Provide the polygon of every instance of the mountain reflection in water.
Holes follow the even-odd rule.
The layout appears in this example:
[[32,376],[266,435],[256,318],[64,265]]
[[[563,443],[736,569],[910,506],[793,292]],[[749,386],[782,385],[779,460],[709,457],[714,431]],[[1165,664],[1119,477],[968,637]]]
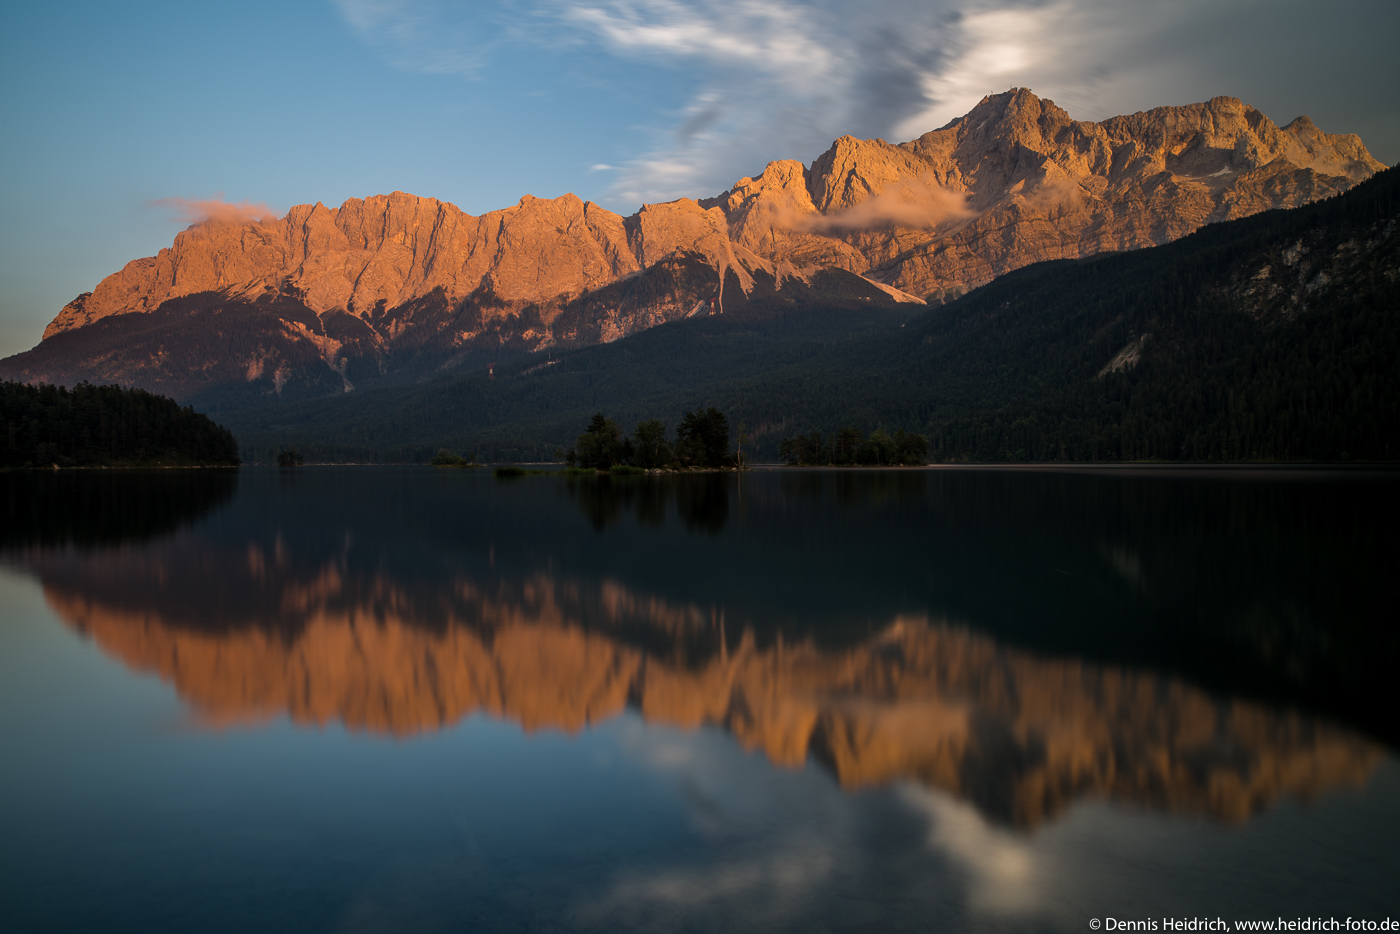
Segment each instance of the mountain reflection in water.
[[[960,472],[828,473],[652,478],[533,478],[502,484],[482,475],[361,471],[244,474],[182,481],[164,488],[126,545],[79,527],[56,533],[32,522],[6,537],[10,558],[39,577],[53,612],[115,659],[168,681],[210,727],[274,719],[409,736],[483,713],[533,729],[579,730],[633,708],[649,722],[688,728],[714,724],[783,768],[818,760],[849,790],[912,780],[956,795],[1012,826],[1034,827],[1088,797],[1240,821],[1287,794],[1305,798],[1364,782],[1384,753],[1379,744],[1316,710],[1368,727],[1386,720],[1368,701],[1384,692],[1374,673],[1393,661],[1394,633],[1381,626],[1379,568],[1395,556],[1369,503],[1374,486],[1208,480],[1166,473],[1145,477]],[[27,494],[55,502],[66,491],[40,478],[7,500],[11,515],[25,514]]]
[[[60,617],[134,670],[159,672],[211,724],[244,723],[283,714],[302,724],[342,721],[349,728],[405,735],[446,726],[477,712],[507,718],[528,729],[578,730],[634,706],[649,721],[685,727],[717,723],[780,766],[797,767],[814,755],[850,790],[910,778],[969,799],[992,817],[1031,827],[1085,796],[1105,796],[1230,820],[1245,818],[1285,793],[1310,798],[1334,786],[1361,784],[1379,758],[1380,748],[1345,730],[1248,702],[1218,700],[1176,679],[1068,660],[1042,660],[954,626],[897,618],[867,643],[827,652],[810,643],[759,648],[747,631],[731,646],[719,620],[693,606],[675,606],[607,581],[594,587],[542,577],[492,588],[457,579],[428,614],[386,576],[351,582],[329,565],[309,583],[289,582],[282,592],[281,610],[299,617],[293,639],[252,626],[214,634],[163,619],[159,605],[113,605],[69,585],[46,585],[47,600]],[[720,646],[704,660],[641,650],[608,633],[609,625],[647,621],[663,634],[708,633]],[[248,566],[254,574],[267,574],[266,559],[250,550]]]

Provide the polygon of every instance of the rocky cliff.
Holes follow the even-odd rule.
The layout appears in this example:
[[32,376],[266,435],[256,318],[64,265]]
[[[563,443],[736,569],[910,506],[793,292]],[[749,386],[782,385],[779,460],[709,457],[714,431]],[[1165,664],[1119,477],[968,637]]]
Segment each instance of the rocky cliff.
[[132,383],[187,399],[218,385],[248,384],[249,399],[281,395],[289,384],[311,393],[343,391],[395,371],[418,376],[471,361],[473,352],[604,342],[678,318],[746,307],[819,303],[866,307],[952,298],[1009,270],[1034,262],[1162,244],[1210,223],[1334,195],[1382,168],[1356,136],[1324,134],[1304,116],[1281,128],[1245,103],[1226,97],[1088,123],[1073,120],[1052,102],[1016,88],[985,99],[965,117],[902,145],[843,137],[810,165],[778,161],[714,199],[648,205],[626,218],[569,195],[549,200],[527,196],[513,207],[473,217],[444,202],[397,192],[329,207],[319,204],[294,207],[282,219],[243,223],[214,220],[190,227],[154,257],[135,260],[62,309],[36,349],[0,363],[0,376],[67,383],[82,378]]

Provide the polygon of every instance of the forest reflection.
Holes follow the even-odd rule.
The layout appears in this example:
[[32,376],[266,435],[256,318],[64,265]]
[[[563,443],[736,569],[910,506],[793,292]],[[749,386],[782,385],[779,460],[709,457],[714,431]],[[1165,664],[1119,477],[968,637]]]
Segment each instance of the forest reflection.
[[231,501],[237,488],[237,469],[152,470],[25,471],[8,474],[0,488],[0,550],[70,546],[90,548],[157,539],[212,512]]
[[660,527],[665,523],[671,504],[687,530],[717,534],[723,530],[729,517],[729,495],[735,478],[715,473],[676,476],[634,475],[583,477],[570,475],[566,480],[566,489],[595,530],[600,532],[615,524],[623,514],[631,512],[643,526]]

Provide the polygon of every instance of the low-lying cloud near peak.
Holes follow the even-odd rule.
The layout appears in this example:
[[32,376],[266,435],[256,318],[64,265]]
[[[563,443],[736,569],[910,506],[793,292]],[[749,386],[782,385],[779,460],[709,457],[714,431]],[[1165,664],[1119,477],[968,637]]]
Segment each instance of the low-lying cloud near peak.
[[174,219],[190,224],[199,224],[207,221],[237,223],[257,222],[267,219],[277,220],[278,214],[262,202],[254,203],[247,200],[235,203],[224,201],[221,195],[205,200],[176,197],[155,199],[150,206],[171,209]]
[[949,190],[932,181],[905,180],[889,186],[872,197],[847,209],[826,215],[804,214],[793,218],[788,226],[805,232],[822,233],[876,228],[893,225],[913,228],[932,229],[946,223],[956,223],[974,218],[977,214],[967,205],[967,196]]

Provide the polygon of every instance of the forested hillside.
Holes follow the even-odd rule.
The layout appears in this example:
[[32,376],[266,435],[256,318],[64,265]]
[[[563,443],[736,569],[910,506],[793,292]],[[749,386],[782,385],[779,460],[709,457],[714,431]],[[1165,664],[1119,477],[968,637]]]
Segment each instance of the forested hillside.
[[755,313],[677,322],[610,345],[522,363],[487,376],[443,381],[362,398],[353,408],[340,398],[252,415],[234,426],[257,449],[286,442],[324,445],[351,458],[425,459],[442,445],[493,459],[546,457],[597,410],[629,429],[641,419],[658,418],[673,428],[683,411],[712,404],[751,429],[755,459],[776,459],[782,439],[845,428],[900,430],[928,435],[931,459],[944,461],[1297,460],[1394,460],[1400,420],[1400,320],[1400,173],[1388,169],[1340,197],[1209,227],[1166,246],[1081,260],[1044,263],[1011,273],[955,302],[903,322],[882,311],[878,326],[856,327],[860,312]]
[[0,468],[128,466],[238,466],[238,446],[231,432],[189,407],[182,408],[172,400],[137,389],[82,383],[71,389],[49,385],[34,386],[8,381],[0,383]]
[[784,309],[774,304],[658,326],[626,339],[598,347],[504,358],[491,373],[446,378],[420,385],[369,390],[354,398],[342,396],[219,415],[237,433],[246,462],[271,462],[282,445],[297,445],[311,461],[426,461],[441,447],[494,460],[548,460],[558,446],[569,447],[593,414],[601,409],[630,432],[638,422],[656,417],[665,423],[672,438],[684,412],[703,407],[706,394],[753,375],[823,357],[830,350],[897,333],[921,306],[903,304],[857,310],[849,308]]

